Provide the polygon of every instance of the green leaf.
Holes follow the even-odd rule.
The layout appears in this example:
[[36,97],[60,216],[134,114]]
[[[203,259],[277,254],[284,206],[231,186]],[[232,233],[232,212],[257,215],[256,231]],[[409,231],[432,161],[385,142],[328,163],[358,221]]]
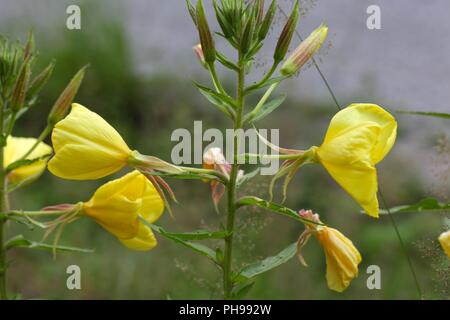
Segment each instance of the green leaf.
[[37,242],[25,239],[23,235],[19,235],[12,238],[4,245],[7,250],[14,248],[23,248],[43,250],[51,251],[55,250],[71,252],[90,253],[94,252],[94,250],[67,246],[47,244],[45,243]]
[[243,268],[237,275],[234,279],[234,282],[237,283],[253,278],[257,276],[273,269],[287,262],[295,256],[297,251],[297,242],[294,242],[287,247],[276,255],[274,256],[268,257],[260,261],[249,265]]
[[195,240],[193,241],[200,240],[219,239],[223,239],[227,236],[227,232],[225,231],[218,231],[200,230],[184,233],[174,233],[163,230],[167,236],[168,235],[184,240]]
[[307,223],[311,224],[322,225],[322,224],[311,220],[305,219],[300,217],[297,212],[289,208],[279,204],[251,196],[247,196],[249,197],[244,197],[238,200],[238,205],[239,207],[247,205],[252,205],[271,210],[276,213],[293,219],[303,223]]
[[254,286],[255,282],[249,282],[251,283],[247,283],[241,286],[235,287],[233,290],[232,294],[232,298],[236,300],[241,300],[245,298],[245,297],[249,292],[252,288]]
[[448,113],[431,112],[415,111],[397,111],[397,113],[406,114],[417,115],[424,116],[437,117],[441,118],[450,119],[450,114]]
[[[409,205],[403,205],[390,208],[389,211],[391,213],[418,212],[446,212],[450,211],[450,203],[439,203],[436,199],[432,198],[427,198],[422,200],[415,204]],[[380,210],[380,214],[388,214],[388,210]]]
[[216,252],[210,248],[204,245],[197,243],[192,242],[179,237],[174,233],[166,232],[162,227],[155,225],[149,223],[143,219],[140,220],[153,230],[162,236],[166,238],[184,246],[200,254],[205,256],[214,262],[214,263],[219,264],[216,258]]
[[279,76],[270,79],[259,85],[252,85],[248,87],[245,91],[247,93],[267,87],[281,82],[290,77],[284,76]]
[[229,117],[233,120],[235,114],[234,110],[235,104],[232,98],[228,97],[209,88],[201,85],[195,82],[194,83],[197,87],[202,95],[210,102]]
[[287,96],[286,95],[285,93],[277,98],[270,101],[262,106],[262,108],[255,114],[249,113],[246,118],[245,121],[255,122],[262,119],[268,115],[281,105],[285,100]]

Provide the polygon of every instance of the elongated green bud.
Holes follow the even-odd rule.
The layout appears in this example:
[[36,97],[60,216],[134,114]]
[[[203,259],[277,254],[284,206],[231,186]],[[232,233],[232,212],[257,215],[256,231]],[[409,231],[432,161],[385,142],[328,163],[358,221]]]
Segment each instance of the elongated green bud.
[[262,22],[264,17],[264,10],[265,0],[256,0],[254,7],[255,13],[256,22],[259,26]]
[[199,34],[200,41],[205,58],[205,60],[208,64],[214,62],[216,57],[216,54],[214,40],[211,33],[207,20],[203,6],[202,1],[203,0],[199,0],[197,4],[196,12],[197,26]]
[[316,29],[304,40],[284,63],[281,69],[281,74],[287,76],[293,75],[318,51],[327,36],[328,28],[326,25],[322,24]]
[[56,101],[52,108],[48,117],[48,122],[49,126],[54,126],[58,122],[64,118],[74,98],[77,93],[82,81],[84,77],[87,66],[85,66],[79,70],[71,80],[67,86],[63,91]]
[[269,31],[273,21],[276,12],[277,4],[277,0],[273,0],[265,16],[258,34],[259,41],[261,41],[265,39]]
[[30,68],[30,58],[27,58],[22,65],[18,76],[12,92],[11,103],[11,109],[15,112],[19,111],[23,107],[25,103],[27,90],[30,76],[31,73]]
[[26,60],[30,57],[32,56],[35,47],[35,43],[34,36],[33,32],[30,32],[29,35],[28,40],[25,46],[23,54],[23,59]]
[[27,94],[27,98],[33,99],[40,91],[47,82],[51,75],[53,71],[55,64],[53,60],[46,68],[33,79],[29,87]]
[[297,0],[294,6],[293,10],[284,27],[277,44],[274,55],[274,61],[278,62],[282,61],[285,57],[292,39],[298,21],[299,11],[299,1]]
[[188,10],[193,21],[196,26],[197,24],[196,10],[195,8],[190,1],[191,0],[186,0],[186,5],[187,3]]
[[249,50],[252,44],[255,25],[255,17],[253,14],[248,20],[245,27],[241,40],[241,53],[246,54]]

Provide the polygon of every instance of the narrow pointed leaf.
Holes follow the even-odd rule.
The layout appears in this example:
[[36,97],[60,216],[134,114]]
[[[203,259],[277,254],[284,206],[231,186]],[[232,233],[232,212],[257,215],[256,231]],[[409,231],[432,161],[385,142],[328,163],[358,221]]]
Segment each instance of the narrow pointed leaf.
[[235,278],[233,282],[237,283],[253,278],[259,275],[269,271],[287,262],[295,256],[297,251],[297,242],[294,242],[287,247],[276,255],[265,258],[265,259],[247,266],[242,269]]
[[[450,203],[439,203],[436,199],[432,198],[427,198],[422,200],[415,204],[409,205],[403,205],[390,208],[389,211],[391,213],[396,213],[417,212],[440,212],[438,213],[446,212],[450,212]],[[380,214],[388,214],[388,210],[380,210]]]
[[23,235],[19,235],[9,240],[8,240],[5,246],[6,249],[19,248],[37,249],[39,250],[54,251],[54,250],[70,252],[91,253],[95,250],[68,246],[56,245],[49,244],[38,242],[33,241],[26,239]]
[[246,120],[251,122],[255,122],[262,119],[268,115],[281,105],[285,100],[287,96],[284,94],[277,98],[270,101],[263,105],[263,107],[255,114],[249,114],[247,119]]

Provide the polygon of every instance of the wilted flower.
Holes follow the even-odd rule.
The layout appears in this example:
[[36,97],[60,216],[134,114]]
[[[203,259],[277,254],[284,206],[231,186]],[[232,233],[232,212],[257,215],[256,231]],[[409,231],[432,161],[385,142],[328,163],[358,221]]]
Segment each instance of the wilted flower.
[[316,149],[317,160],[322,164],[329,173],[363,208],[371,217],[379,217],[379,208],[377,194],[378,187],[376,165],[384,158],[394,145],[396,139],[397,125],[395,118],[381,107],[373,104],[353,104],[335,114],[331,121],[323,144]]
[[326,25],[322,24],[307,37],[295,50],[284,63],[281,69],[281,74],[288,76],[295,74],[314,54],[318,51],[325,39],[328,31],[328,27]]
[[93,219],[109,232],[118,238],[127,247],[134,250],[149,250],[156,246],[157,242],[150,228],[140,221],[139,217],[141,217],[151,224],[159,219],[164,209],[164,204],[159,194],[146,177],[137,171],[134,171],[118,179],[110,181],[99,188],[88,202],[83,203],[81,209],[81,214],[89,217]]
[[[360,254],[351,241],[336,229],[322,225],[308,224],[304,233],[300,236],[298,244],[298,254],[302,263],[306,265],[301,254],[301,249],[307,242],[311,235],[314,235],[318,240],[323,248],[325,253],[327,269],[326,274],[327,283],[329,288],[334,291],[341,292],[345,290],[353,279],[358,276],[358,266],[362,259]],[[303,218],[320,223],[319,215],[314,213],[310,210],[300,210],[299,215]]]
[[[7,177],[9,185],[21,185],[32,181],[38,178],[46,168],[47,158],[44,156],[49,156],[52,152],[52,148],[41,141],[36,147],[26,158],[27,160],[40,159],[30,164],[22,166],[12,170]],[[15,137],[9,136],[7,139],[7,143],[4,150],[4,167],[5,167],[21,159],[36,143],[38,139],[32,138]]]
[[[231,172],[231,165],[226,160],[220,148],[214,148],[216,147],[208,149],[203,156],[203,168],[217,171],[223,173],[228,179]],[[217,210],[217,206],[225,191],[225,187],[221,183],[217,181],[211,181],[211,189],[213,202]],[[244,172],[241,170],[238,171],[237,180],[238,180],[242,177]],[[206,183],[209,180],[205,180]]]
[[442,233],[438,238],[441,245],[448,258],[450,259],[450,230],[447,231]]

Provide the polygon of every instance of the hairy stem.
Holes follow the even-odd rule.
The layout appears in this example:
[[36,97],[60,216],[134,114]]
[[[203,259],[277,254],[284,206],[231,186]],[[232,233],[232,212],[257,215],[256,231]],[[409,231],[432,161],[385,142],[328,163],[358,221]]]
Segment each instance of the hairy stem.
[[[232,256],[235,221],[235,217],[237,208],[236,203],[236,184],[239,167],[237,160],[239,147],[239,137],[235,134],[233,146],[233,162],[228,186],[227,190],[228,194],[228,204],[227,229],[228,236],[225,239],[225,249],[223,267],[223,275],[224,297],[226,299],[232,298],[232,291],[233,287],[232,280]],[[243,60],[241,54],[239,54],[239,69],[238,74],[237,97],[236,119],[235,120],[234,127],[235,133],[237,132],[237,130],[242,128],[242,117],[244,108],[245,86],[245,73]]]

